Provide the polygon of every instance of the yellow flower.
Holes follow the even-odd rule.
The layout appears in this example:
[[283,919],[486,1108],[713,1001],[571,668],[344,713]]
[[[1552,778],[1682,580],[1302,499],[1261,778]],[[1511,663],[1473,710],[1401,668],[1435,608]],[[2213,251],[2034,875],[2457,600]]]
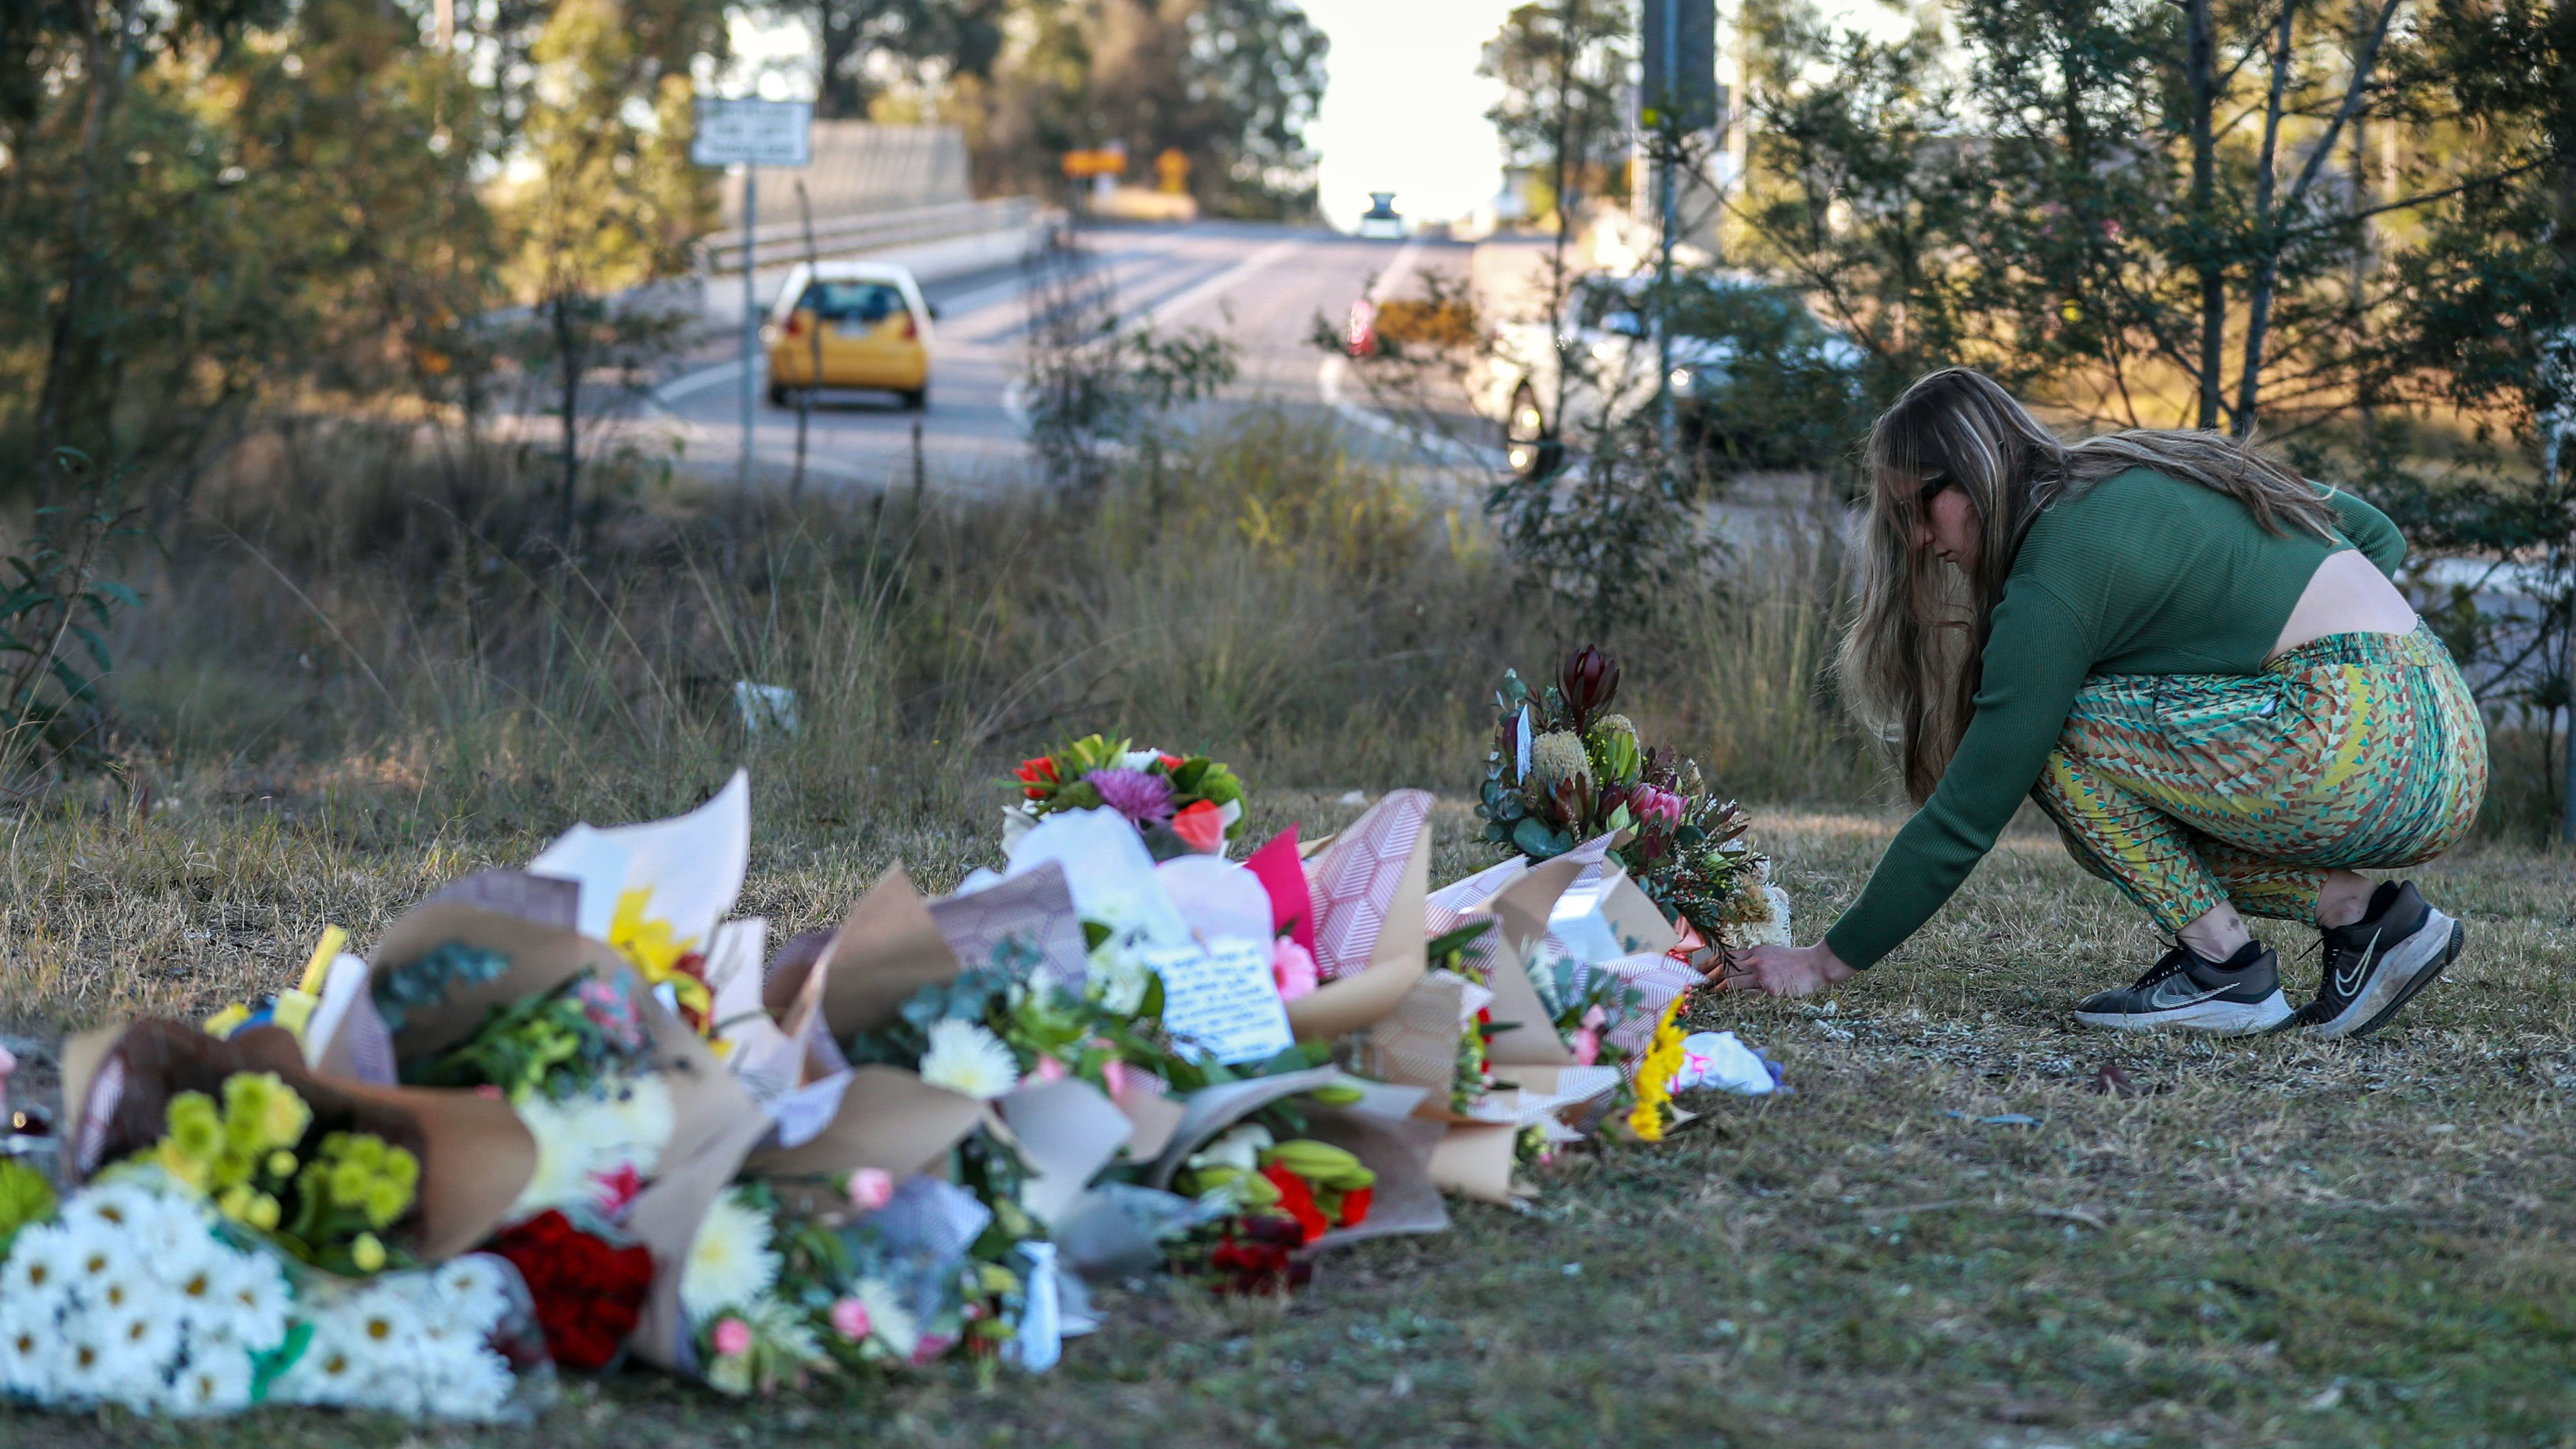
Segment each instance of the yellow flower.
[[1684,1002],[1678,994],[1660,1014],[1652,1042],[1640,1061],[1635,1081],[1637,1100],[1627,1120],[1631,1129],[1642,1141],[1660,1142],[1665,1132],[1665,1114],[1670,1096],[1670,1085],[1682,1064],[1684,1034],[1673,1024]]
[[224,1148],[223,1122],[211,1098],[202,1092],[184,1091],[173,1095],[165,1109],[166,1134],[158,1145],[156,1156],[173,1177],[201,1189],[207,1187],[217,1157]]
[[608,928],[608,943],[641,973],[650,986],[670,985],[684,1011],[693,1011],[697,1020],[705,1020],[712,1007],[712,997],[704,982],[680,969],[679,963],[695,949],[697,937],[677,938],[669,921],[644,915],[652,893],[650,887],[641,887],[621,893]]
[[292,1177],[296,1173],[298,1162],[292,1152],[281,1149],[271,1153],[266,1162],[266,1171],[269,1176],[283,1179]]
[[276,1073],[237,1073],[224,1082],[227,1136],[249,1153],[294,1146],[300,1141],[311,1121],[311,1109]]
[[351,1248],[352,1263],[362,1272],[371,1273],[379,1271],[385,1264],[386,1252],[380,1241],[371,1233],[360,1233],[354,1241]]
[[266,1193],[256,1193],[249,1201],[243,1220],[253,1227],[263,1232],[274,1231],[281,1217],[281,1205],[275,1197]]

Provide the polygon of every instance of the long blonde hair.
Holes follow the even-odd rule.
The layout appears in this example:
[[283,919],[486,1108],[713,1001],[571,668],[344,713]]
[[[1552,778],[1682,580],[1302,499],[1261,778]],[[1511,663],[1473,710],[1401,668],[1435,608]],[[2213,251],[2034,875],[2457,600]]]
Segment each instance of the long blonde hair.
[[[2042,510],[2117,473],[2141,466],[2224,493],[2242,503],[2265,531],[2282,535],[2290,525],[2326,538],[2337,520],[2315,486],[2228,436],[2200,431],[2129,430],[2063,443],[1996,382],[1968,368],[1948,368],[1920,378],[1876,421],[1869,438],[1867,464],[1871,492],[1861,592],[1840,652],[1839,675],[1845,702],[1862,724],[1896,753],[1908,795],[1919,804],[1932,793],[1966,729],[1981,680],[1981,653],[2023,537]],[[1942,479],[1965,495],[1978,519],[1978,554],[1966,570],[1948,568],[1915,546],[1923,486]]]

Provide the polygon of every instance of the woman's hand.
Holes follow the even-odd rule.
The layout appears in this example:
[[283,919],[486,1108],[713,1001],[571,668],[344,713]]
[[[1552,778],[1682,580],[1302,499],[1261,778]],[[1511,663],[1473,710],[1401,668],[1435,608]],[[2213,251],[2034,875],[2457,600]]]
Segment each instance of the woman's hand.
[[1713,985],[1727,990],[1758,990],[1777,996],[1808,996],[1856,974],[1822,942],[1806,947],[1762,946],[1724,956],[1708,976]]

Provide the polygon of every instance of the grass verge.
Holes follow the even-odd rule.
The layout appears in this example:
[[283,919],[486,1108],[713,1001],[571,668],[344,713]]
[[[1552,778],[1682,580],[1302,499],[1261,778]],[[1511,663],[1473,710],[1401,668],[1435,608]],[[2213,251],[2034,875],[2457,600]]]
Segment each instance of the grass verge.
[[[202,1425],[0,1411],[0,1443],[91,1449],[157,1444],[269,1449],[345,1444],[644,1449],[686,1445],[1569,1445],[2576,1445],[2576,1158],[2568,1120],[2576,1057],[2576,857],[2481,844],[2420,871],[2428,894],[2469,923],[2469,950],[2393,1027],[2360,1043],[2116,1039],[2072,1029],[2071,1000],[2135,971],[2155,949],[2141,920],[2038,831],[2015,831],[1929,931],[1827,1002],[1745,1002],[1739,1030],[1786,1063],[1797,1094],[1757,1103],[1723,1099],[1663,1148],[1579,1152],[1544,1173],[1545,1196],[1526,1214],[1461,1205],[1448,1235],[1345,1250],[1291,1303],[1226,1304],[1151,1285],[1106,1295],[1109,1323],[1042,1382],[1006,1378],[989,1394],[943,1374],[736,1405],[644,1372],[567,1386],[562,1405],[534,1426],[479,1431],[288,1411]],[[523,856],[533,840],[509,835],[384,841],[322,806],[124,820],[69,815],[18,822],[0,902],[0,985],[14,1032],[84,1023],[135,1009],[186,1011],[282,984],[323,919],[371,932],[440,877]],[[744,905],[787,930],[825,923],[898,855],[938,887],[994,851],[989,832],[944,823],[765,834]],[[1758,814],[1808,931],[1850,898],[1893,825],[1878,815]],[[1352,807],[1273,792],[1255,824],[1338,825]],[[1440,816],[1443,879],[1478,865],[1463,804]],[[2100,1065],[2117,1062],[2148,1095],[2126,1099],[2089,1090]],[[2274,927],[2287,958],[2308,942]]]

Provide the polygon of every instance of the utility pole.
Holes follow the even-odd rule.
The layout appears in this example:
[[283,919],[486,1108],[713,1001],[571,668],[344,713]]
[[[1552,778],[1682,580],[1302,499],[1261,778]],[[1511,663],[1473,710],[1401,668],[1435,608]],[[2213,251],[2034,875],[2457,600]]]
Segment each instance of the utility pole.
[[739,462],[739,486],[748,491],[753,475],[759,317],[754,282],[757,218],[757,164],[744,164],[744,241],[742,253],[743,311],[740,399],[741,444]]
[[1668,467],[1677,450],[1671,326],[1673,253],[1677,238],[1678,179],[1690,134],[1716,126],[1715,0],[1643,0],[1641,12],[1642,68],[1638,120],[1648,139],[1650,163],[1655,167],[1659,213],[1659,233],[1654,318],[1657,353],[1656,401],[1659,450]]

